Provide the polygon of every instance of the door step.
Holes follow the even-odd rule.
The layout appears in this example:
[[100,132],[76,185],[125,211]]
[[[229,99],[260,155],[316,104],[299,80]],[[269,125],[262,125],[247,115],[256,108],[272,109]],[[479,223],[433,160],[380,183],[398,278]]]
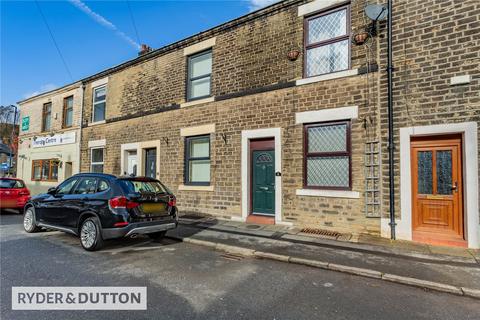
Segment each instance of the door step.
[[247,223],[260,224],[264,224],[271,225],[275,224],[275,222],[274,217],[254,215],[253,216],[252,214],[248,216],[246,220]]

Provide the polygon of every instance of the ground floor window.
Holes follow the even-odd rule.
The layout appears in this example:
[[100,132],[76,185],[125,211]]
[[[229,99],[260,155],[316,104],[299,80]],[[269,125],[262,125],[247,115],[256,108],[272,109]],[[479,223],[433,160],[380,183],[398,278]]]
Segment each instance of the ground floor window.
[[32,181],[58,181],[58,175],[59,159],[44,159],[40,160],[32,160]]
[[104,148],[92,148],[91,151],[91,172],[99,173],[103,173],[104,169]]
[[308,124],[304,126],[304,188],[351,190],[351,154],[350,131],[350,121]]
[[185,160],[185,184],[196,185],[210,185],[210,135],[204,136],[186,137]]

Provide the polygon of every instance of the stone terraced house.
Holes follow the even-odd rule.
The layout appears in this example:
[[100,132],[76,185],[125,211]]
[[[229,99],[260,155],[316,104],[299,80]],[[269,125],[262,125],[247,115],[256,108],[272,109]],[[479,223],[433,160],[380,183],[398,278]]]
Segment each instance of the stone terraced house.
[[[174,191],[181,214],[210,215],[240,221],[279,224],[352,234],[370,234],[390,237],[388,159],[387,76],[387,29],[385,20],[374,23],[365,14],[365,6],[374,1],[356,0],[285,0],[156,50],[144,50],[137,58],[83,79],[84,91],[81,149],[81,171],[144,175],[158,178]],[[394,152],[396,239],[475,248],[480,247],[478,168],[478,124],[480,120],[480,1],[396,0],[393,12],[393,84]]]

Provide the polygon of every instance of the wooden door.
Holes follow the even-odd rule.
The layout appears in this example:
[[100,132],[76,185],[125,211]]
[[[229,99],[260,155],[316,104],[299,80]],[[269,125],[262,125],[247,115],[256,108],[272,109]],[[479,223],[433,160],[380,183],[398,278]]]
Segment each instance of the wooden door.
[[462,196],[463,192],[462,175],[462,163],[461,136],[440,136],[438,137],[425,137],[412,139],[411,146],[412,174],[412,221],[413,241],[442,245],[465,246],[463,208]]

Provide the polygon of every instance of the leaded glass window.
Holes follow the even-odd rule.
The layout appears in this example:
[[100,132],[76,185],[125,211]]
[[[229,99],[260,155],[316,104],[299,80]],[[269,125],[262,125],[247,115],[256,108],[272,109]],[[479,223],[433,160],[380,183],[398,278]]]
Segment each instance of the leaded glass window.
[[433,194],[433,170],[432,172],[433,164],[433,159],[431,151],[419,151],[418,154],[417,164],[418,172],[418,194]]
[[348,69],[350,64],[350,44],[349,40],[350,36],[349,27],[350,12],[348,6],[344,6],[339,8],[310,17],[305,20],[305,28],[306,32],[305,39],[305,49],[306,53],[305,60],[305,76],[309,77]]
[[350,121],[343,121],[342,122],[315,124],[310,124],[305,126],[305,149],[304,182],[305,187],[316,188],[349,190],[351,187],[351,159],[350,136]]
[[445,150],[441,151],[436,151],[436,162],[437,184],[437,194],[448,195],[452,194],[452,152],[449,150]]

